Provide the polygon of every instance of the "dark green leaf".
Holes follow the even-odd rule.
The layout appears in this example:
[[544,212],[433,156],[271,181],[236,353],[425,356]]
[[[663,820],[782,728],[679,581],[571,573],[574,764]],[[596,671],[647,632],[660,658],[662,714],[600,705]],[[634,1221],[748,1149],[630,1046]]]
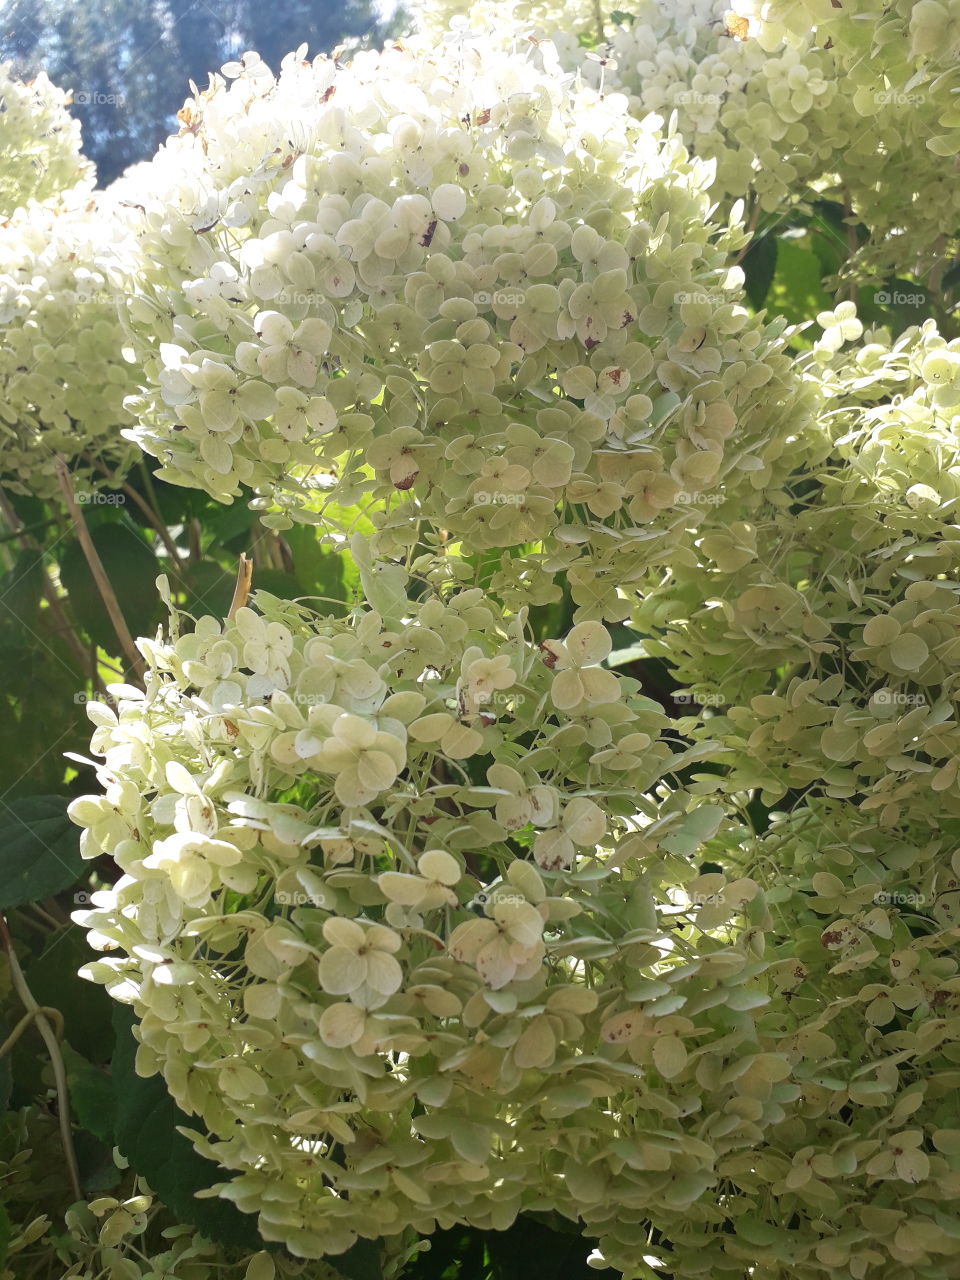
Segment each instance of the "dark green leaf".
[[596,1271],[587,1266],[586,1260],[593,1246],[587,1239],[577,1234],[552,1229],[529,1215],[522,1215],[507,1231],[486,1233],[486,1245],[493,1267],[492,1280],[526,1280],[535,1275],[538,1280],[594,1280],[605,1277],[612,1280],[619,1274],[611,1269]]
[[319,545],[315,530],[307,526],[299,525],[285,532],[283,536],[293,556],[294,572],[298,584],[299,594],[322,597],[327,601],[346,601],[346,591],[343,573],[342,554]]
[[230,607],[236,580],[236,566],[226,568],[212,560],[202,560],[191,566],[186,582],[188,594],[185,604],[186,611],[196,617],[207,615],[224,619]]
[[753,308],[758,311],[762,308],[768,295],[777,265],[779,240],[772,234],[766,234],[754,240],[742,261],[742,267],[745,274],[745,291]]
[[[65,1038],[81,1055],[94,1064],[109,1062],[113,1046],[113,1028],[112,1019],[114,1003],[103,987],[80,978],[78,970],[97,955],[89,946],[84,930],[76,926],[71,926],[49,937],[45,951],[37,958],[24,965],[28,984],[39,1003],[59,1008],[63,1016]],[[68,906],[84,906],[84,901],[73,901]]]
[[79,847],[79,830],[66,816],[67,798],[53,795],[0,800],[0,908],[4,911],[54,894],[76,882],[83,864]]
[[[8,1109],[12,1090],[12,1075],[10,1054],[6,1053],[0,1060],[0,1117]],[[8,1020],[0,1020],[0,1040],[4,1040],[12,1028]]]
[[8,1254],[8,1248],[13,1235],[13,1228],[9,1217],[1,1202],[0,1205],[0,1266],[6,1262]]
[[[150,634],[157,615],[159,598],[154,582],[161,570],[151,548],[136,534],[122,524],[103,524],[91,532],[91,537],[132,636]],[[73,539],[67,547],[60,564],[61,581],[69,596],[73,612],[89,637],[109,653],[119,654],[120,646],[79,542]]]
[[[822,287],[820,262],[813,251],[790,239],[781,239],[779,243],[776,271],[767,302],[769,311],[782,315],[792,324],[812,319],[818,312],[834,308],[835,301]],[[796,345],[811,345],[810,337],[806,338]]]
[[190,1140],[178,1131],[178,1126],[195,1127],[196,1121],[181,1111],[167,1091],[161,1075],[143,1079],[134,1070],[136,1043],[132,1031],[134,1017],[126,1006],[117,1006],[113,1014],[116,1039],[111,1074],[116,1096],[116,1144],[133,1169],[145,1179],[163,1203],[173,1211],[181,1222],[190,1224],[214,1241],[251,1250],[263,1247],[252,1217],[242,1214],[231,1201],[219,1199],[198,1200],[194,1194],[223,1180],[225,1171],[196,1152]]
[[225,548],[232,554],[244,550],[248,550],[255,518],[244,500],[235,500],[231,505],[209,502],[201,518],[207,554],[221,554]]
[[35,627],[42,594],[43,575],[42,558],[38,552],[26,550],[19,555],[11,571],[0,578],[0,625],[12,626],[16,635],[25,639],[32,638],[28,629]]
[[109,1192],[118,1186],[123,1180],[123,1172],[117,1167],[112,1154],[112,1146],[107,1146],[92,1134],[84,1130],[76,1130],[74,1134],[74,1144],[79,1170],[82,1189],[88,1194]]
[[111,1078],[107,1072],[95,1066],[75,1050],[65,1041],[61,1047],[67,1074],[70,1101],[74,1116],[78,1124],[105,1143],[113,1145],[115,1137],[115,1119],[116,1099]]
[[348,1280],[382,1280],[382,1272],[379,1245],[374,1241],[359,1238],[352,1247],[344,1253],[336,1256],[333,1260],[333,1266]]
[[252,586],[254,590],[261,589],[282,599],[292,599],[301,594],[297,579],[292,575],[279,570],[271,569],[254,570]]

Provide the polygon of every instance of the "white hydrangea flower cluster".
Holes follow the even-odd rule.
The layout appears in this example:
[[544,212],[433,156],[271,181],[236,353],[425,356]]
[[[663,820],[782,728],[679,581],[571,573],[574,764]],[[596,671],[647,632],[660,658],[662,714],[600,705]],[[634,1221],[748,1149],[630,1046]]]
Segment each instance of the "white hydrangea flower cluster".
[[514,52],[544,40],[554,46],[564,66],[571,68],[578,65],[582,57],[581,37],[590,42],[602,39],[606,23],[606,14],[589,0],[578,0],[574,3],[559,3],[555,0],[506,0],[501,4],[480,0],[465,6],[462,0],[441,0],[436,4],[415,4],[409,8],[415,30],[439,44],[457,45],[465,39],[481,34],[497,47]]
[[94,182],[94,166],[80,154],[80,125],[67,111],[68,95],[51,84],[44,72],[26,84],[12,76],[12,63],[0,63],[0,99],[3,107],[0,131],[0,214],[7,215],[32,200],[44,201],[81,183],[89,190]]
[[12,491],[46,497],[57,492],[55,461],[58,454],[67,460],[79,489],[100,487],[105,481],[95,464],[97,460],[121,475],[138,452],[120,434],[132,420],[122,405],[138,384],[118,315],[118,298],[126,298],[133,269],[132,244],[117,233],[117,209],[81,184],[46,204],[29,203],[0,225],[0,441],[4,482]]
[[797,390],[778,325],[752,319],[741,304],[742,274],[728,256],[745,242],[737,208],[725,226],[707,224],[710,166],[688,160],[680,142],[628,117],[623,97],[576,89],[530,60],[465,42],[448,65],[426,44],[358,56],[350,67],[290,57],[277,81],[251,55],[189,107],[193,123],[159,155],[141,193],[140,248],[149,263],[146,288],[130,305],[131,339],[151,388],[130,403],[138,424],[127,433],[162,461],[161,476],[227,500],[249,489],[273,528],[295,519],[323,522],[325,508],[373,495],[378,552],[394,556],[416,541],[423,524],[442,529],[476,549],[542,541],[564,564],[590,551],[607,565],[630,549],[644,564],[678,539],[698,495],[774,463],[785,417],[797,412]]
[[[730,743],[740,719],[708,721],[701,743],[675,754],[661,733],[668,720],[630,681],[602,669],[610,644],[599,624],[583,624],[537,651],[476,589],[424,596],[397,625],[368,610],[336,622],[264,596],[222,628],[210,618],[171,642],[140,642],[151,666],[145,691],[114,687],[115,706],[90,704],[104,795],[73,802],[87,857],[108,849],[125,874],[79,915],[101,955],[87,970],[140,1015],[138,1069],[162,1072],[179,1105],[198,1116],[197,1147],[237,1176],[219,1188],[299,1258],[339,1252],[361,1237],[469,1223],[502,1230],[523,1210],[558,1210],[600,1237],[603,1259],[628,1273],[655,1226],[675,1274],[694,1277],[732,1266],[761,1237],[766,1264],[845,1278],[895,1259],[915,1280],[916,1246],[894,1210],[906,1181],[936,1203],[951,1186],[954,1132],[948,1083],[958,1035],[943,1019],[960,995],[953,912],[916,937],[897,905],[916,892],[918,861],[944,900],[960,875],[948,838],[851,810],[839,772],[827,798],[757,834],[702,794],[658,782]],[[777,708],[755,698],[753,708],[777,727],[754,748],[763,787],[791,736],[833,734],[825,709],[839,691],[832,681],[792,680]],[[929,1077],[909,1120],[893,1106],[909,1080],[887,1064],[893,1052]],[[909,1219],[933,1257],[950,1252],[950,1232],[920,1203]],[[787,1231],[780,1222],[782,1198],[809,1185],[813,1210]],[[729,870],[698,875],[689,858],[706,842]],[[706,789],[741,796],[751,782],[734,770]],[[719,1229],[715,1200],[719,1183],[734,1232]],[[762,889],[771,859],[778,866],[775,888]],[[908,730],[887,713],[887,733]],[[845,1220],[876,1226],[843,1232]]]
[[[369,610],[344,621],[318,619],[265,595],[222,628],[209,618],[170,643],[140,641],[151,667],[145,692],[115,687],[117,705],[89,704],[104,794],[72,803],[86,857],[109,850],[125,874],[80,915],[102,955],[87,970],[140,1015],[138,1069],[162,1072],[179,1105],[201,1118],[200,1148],[238,1175],[221,1192],[259,1216],[260,1231],[305,1258],[344,1250],[355,1238],[462,1221],[504,1228],[522,1207],[555,1207],[631,1249],[652,1206],[694,1202],[712,1183],[715,1153],[683,1118],[681,1073],[720,1005],[742,1008],[743,982],[761,972],[735,935],[734,919],[759,892],[752,880],[713,884],[712,909],[689,943],[673,941],[669,914],[681,908],[640,871],[640,861],[659,847],[677,884],[694,883],[695,870],[683,856],[721,817],[657,781],[686,762],[661,735],[668,718],[628,680],[602,668],[610,638],[598,623],[585,623],[539,651],[475,589],[424,596],[396,626]],[[599,1098],[606,1096],[639,1159],[624,1161]],[[739,1092],[732,1080],[708,1086],[729,1102]]]
[[[599,89],[630,94],[630,112],[639,119],[677,112],[679,133],[692,154],[717,163],[711,195],[725,207],[753,192],[763,212],[776,213],[803,198],[827,193],[846,204],[872,229],[871,240],[859,250],[851,269],[871,274],[888,273],[915,257],[920,273],[933,269],[943,251],[940,237],[953,234],[960,220],[960,202],[952,159],[960,148],[960,132],[949,77],[936,74],[951,66],[960,43],[960,9],[936,1],[858,4],[731,4],[726,0],[637,0],[619,20],[582,9],[557,14],[549,5],[519,4],[506,12],[484,5],[425,6],[417,15],[420,25],[439,38],[444,23],[453,22],[447,38],[455,47],[470,32],[504,48],[519,48],[526,41],[555,40],[563,66]],[[589,33],[599,42],[596,53],[585,49],[570,33]]]
[[[156,1231],[155,1217],[162,1208],[149,1193],[121,1197],[102,1194],[68,1208],[62,1223],[54,1223],[45,1215],[33,1219],[14,1235],[5,1264],[0,1264],[0,1280],[15,1280],[26,1272],[13,1270],[11,1263],[21,1268],[44,1267],[52,1252],[68,1270],[62,1274],[82,1280],[108,1275],[111,1280],[157,1280],[161,1277],[181,1277],[185,1280],[295,1280],[303,1275],[303,1264],[286,1256],[262,1250],[239,1257],[238,1249],[225,1249],[182,1223]],[[316,1262],[310,1273],[310,1280],[342,1280],[342,1273],[326,1263]],[[155,1243],[144,1240],[152,1226]]]
[[[945,83],[934,91],[903,51],[911,46],[905,28],[897,39],[888,6],[875,5],[875,23],[861,7],[820,5],[815,22],[802,5],[791,4],[791,36],[749,17],[746,6],[733,6],[748,19],[738,18],[725,1],[673,5],[644,0],[634,20],[614,28],[608,43],[611,60],[584,62],[584,73],[630,95],[633,114],[677,111],[681,135],[694,154],[717,160],[717,177],[711,194],[727,203],[753,190],[763,211],[776,212],[803,197],[830,191],[871,227],[871,241],[857,256],[854,268],[884,273],[917,256],[920,272],[935,264],[941,235],[953,233],[960,219],[960,197],[944,155],[953,153],[938,143],[941,113],[955,111]],[[910,20],[910,5],[901,5],[901,28]]]
[[[931,322],[900,335],[864,330],[850,303],[818,318],[826,336],[804,360],[824,404],[794,454],[791,476],[758,492],[756,506],[732,526],[711,515],[700,531],[697,566],[685,565],[635,608],[633,623],[647,633],[646,652],[666,658],[690,684],[691,713],[676,728],[714,757],[723,775],[708,786],[727,813],[754,795],[774,813],[765,832],[745,825],[717,859],[762,883],[776,925],[764,935],[772,1020],[782,1029],[795,1099],[762,1146],[723,1163],[732,1236],[698,1225],[671,1225],[665,1267],[684,1277],[722,1273],[731,1258],[766,1266],[771,1274],[849,1277],[896,1273],[915,1278],[940,1274],[957,1247],[936,1206],[956,1177],[955,1066],[960,1045],[958,938],[960,934],[960,819],[958,681],[953,657],[960,642],[954,507],[959,470],[960,342],[942,337]],[[783,1198],[795,1195],[798,1218],[783,1225]],[[808,1054],[823,1055],[818,1071],[800,1064]],[[709,897],[711,877],[694,886]]]
[[[852,206],[873,229],[872,243],[860,254],[863,265],[887,272],[915,258],[918,274],[935,269],[943,256],[942,236],[954,237],[960,216],[956,177],[956,158],[960,150],[960,122],[951,74],[960,52],[960,7],[955,0],[855,0],[841,4],[826,0],[738,0],[734,7],[747,25],[749,45],[754,43],[766,54],[819,49],[830,61],[839,99],[834,105],[836,128],[829,112],[817,111],[810,121],[811,138],[819,132],[837,141],[836,170],[850,194]],[[885,158],[882,167],[875,164],[878,152]]]

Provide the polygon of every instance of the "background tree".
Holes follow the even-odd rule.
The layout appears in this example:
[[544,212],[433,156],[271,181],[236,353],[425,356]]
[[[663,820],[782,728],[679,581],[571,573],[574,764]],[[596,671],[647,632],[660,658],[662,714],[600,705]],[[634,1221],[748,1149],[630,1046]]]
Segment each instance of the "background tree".
[[175,115],[187,95],[189,79],[204,87],[210,70],[248,49],[256,49],[273,68],[298,40],[307,40],[311,56],[345,42],[377,44],[398,19],[384,23],[374,0],[294,0],[284,5],[281,21],[274,7],[249,0],[99,0],[92,4],[74,0],[12,0],[0,9],[0,60],[12,59],[16,73],[28,78],[45,69],[53,82],[73,91],[72,112],[82,125],[85,151],[95,162],[100,183],[106,185],[131,164],[148,158],[176,126]]

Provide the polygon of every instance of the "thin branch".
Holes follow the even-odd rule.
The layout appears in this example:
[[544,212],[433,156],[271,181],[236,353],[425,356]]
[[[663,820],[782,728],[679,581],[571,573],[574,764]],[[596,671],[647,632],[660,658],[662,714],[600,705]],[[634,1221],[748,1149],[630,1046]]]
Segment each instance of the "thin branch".
[[[847,227],[848,262],[854,259],[859,249],[859,243],[857,235],[856,225],[853,221],[853,213],[851,197],[848,189],[844,189],[844,221]],[[850,287],[851,300],[856,304],[859,299],[859,287],[855,280],[851,280]]]
[[245,553],[241,554],[234,594],[227,616],[228,620],[232,620],[239,609],[245,605],[251,591],[253,571],[253,561],[247,557]]
[[[42,590],[48,606],[57,624],[57,630],[63,634],[79,663],[82,671],[86,671],[88,667],[87,655],[83,644],[66,614],[63,605],[45,569],[42,576]],[[31,530],[25,527],[16,514],[5,493],[0,489],[0,506],[4,519],[25,549],[43,552],[33,535]],[[98,686],[95,667],[92,674],[94,686]]]
[[140,681],[144,681],[144,670],[143,661],[136,648],[131,634],[121,611],[116,595],[108,578],[76,501],[66,464],[62,457],[58,457],[55,464],[59,483],[85,557],[114,629],[131,669]]
[[59,1123],[66,1161],[72,1188],[76,1201],[84,1198],[80,1180],[79,1169],[72,1134],[66,1070],[58,1040],[48,1016],[51,1011],[40,1006],[31,993],[17,960],[4,916],[0,912],[0,942],[7,954],[12,983],[26,1011],[34,1020],[47,1048],[53,1069],[57,1093]]
[[734,260],[734,265],[739,265],[755,243],[753,235],[759,220],[761,209],[760,201],[753,196],[753,204],[746,228],[749,238],[747,242]]
[[949,239],[946,235],[940,235],[933,247],[938,259],[929,272],[927,282],[928,288],[934,293],[941,293],[942,280],[947,267],[947,260],[945,254]]
[[[180,564],[179,552],[172,540],[166,527],[143,497],[132,486],[122,481],[117,487],[139,507],[150,525],[160,538],[170,559],[172,567],[176,570]],[[96,468],[109,480],[115,481],[107,467],[98,460],[84,453],[80,455],[83,460]]]

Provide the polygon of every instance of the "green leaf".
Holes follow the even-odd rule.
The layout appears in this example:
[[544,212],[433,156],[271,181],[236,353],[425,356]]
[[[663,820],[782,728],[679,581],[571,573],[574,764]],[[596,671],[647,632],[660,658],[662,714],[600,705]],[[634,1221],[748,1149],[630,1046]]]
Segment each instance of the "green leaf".
[[10,1219],[1,1202],[0,1205],[0,1265],[5,1264],[8,1256],[8,1248],[13,1235],[13,1227]]
[[343,554],[320,545],[315,530],[307,526],[299,525],[285,532],[283,536],[293,556],[294,571],[300,594],[325,598],[319,611],[324,612],[327,601],[340,601],[346,603],[347,596],[343,570]]
[[[9,1053],[0,1058],[0,1116],[8,1110],[12,1089],[12,1078],[11,1057]],[[0,1040],[5,1039],[12,1028],[6,1018],[0,1021]]]
[[178,1131],[178,1126],[191,1126],[191,1118],[182,1112],[168,1092],[161,1075],[143,1079],[135,1071],[136,1042],[131,1029],[135,1020],[129,1008],[118,1005],[113,1013],[116,1038],[111,1074],[116,1098],[116,1145],[135,1171],[144,1178],[163,1203],[175,1213],[180,1221],[190,1224],[212,1240],[253,1251],[263,1247],[252,1217],[241,1213],[232,1202],[220,1199],[197,1199],[194,1194],[224,1180],[224,1170],[195,1151],[190,1140]]
[[[79,968],[98,956],[89,946],[84,929],[72,926],[52,935],[43,954],[24,965],[27,982],[38,1003],[59,1008],[63,1016],[65,1040],[83,1057],[95,1065],[109,1062],[113,1047],[113,1028],[112,1017],[115,1004],[104,988],[79,977]],[[69,905],[83,905],[83,901]]]
[[39,552],[28,550],[19,555],[12,569],[0,579],[0,625],[10,625],[18,636],[26,638],[31,634],[23,628],[34,626],[42,594],[43,573],[42,558]]
[[262,569],[254,571],[252,586],[254,590],[263,590],[282,599],[293,599],[302,594],[297,579],[291,574],[276,569]]
[[382,1272],[380,1248],[376,1241],[359,1238],[352,1247],[344,1253],[336,1256],[333,1260],[333,1266],[348,1280],[382,1280]]
[[612,669],[649,657],[644,640],[633,645],[620,649],[613,650],[608,657],[605,665]]
[[[128,627],[133,637],[151,633],[160,599],[155,584],[160,567],[150,547],[138,536],[122,524],[103,524],[91,532],[91,537]],[[61,581],[69,596],[72,609],[77,619],[90,638],[107,652],[116,655],[120,650],[119,643],[79,542],[73,539],[68,546],[60,562]]]
[[769,233],[754,240],[742,261],[742,266],[745,276],[745,292],[752,306],[758,311],[762,308],[769,292],[777,265],[779,240],[775,235]]
[[79,829],[66,817],[67,797],[48,795],[0,801],[0,910],[8,910],[59,892],[76,882],[83,865],[79,844]]
[[676,828],[660,840],[661,847],[672,853],[683,856],[691,856],[701,845],[714,837],[723,817],[722,809],[714,805],[704,804],[688,813]]
[[65,1041],[60,1047],[66,1068],[70,1100],[74,1115],[78,1123],[101,1141],[112,1146],[114,1142],[116,1099],[110,1075],[92,1064]]
[[236,580],[236,565],[228,569],[213,560],[201,560],[191,567],[186,581],[187,595],[184,607],[187,612],[197,617],[205,615],[221,618],[226,616],[231,604]]
[[813,211],[808,224],[810,244],[820,264],[822,276],[835,276],[849,256],[849,227],[844,221],[846,214],[842,205],[834,201],[818,200],[811,205]]
[[[835,300],[822,287],[820,262],[812,249],[803,247],[794,239],[780,238],[775,275],[766,301],[769,312],[783,315],[792,325],[808,320],[821,311],[834,308]],[[811,345],[811,341],[802,339],[800,345]]]

